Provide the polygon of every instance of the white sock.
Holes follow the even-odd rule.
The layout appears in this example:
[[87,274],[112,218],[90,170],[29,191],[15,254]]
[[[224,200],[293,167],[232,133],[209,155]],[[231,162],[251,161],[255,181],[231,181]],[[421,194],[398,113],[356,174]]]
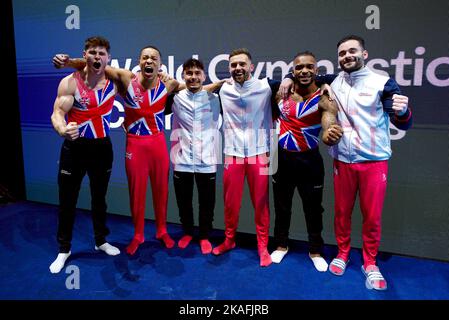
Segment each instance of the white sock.
[[288,251],[288,247],[286,251],[278,250],[276,250],[272,252],[271,257],[273,263],[280,263],[284,257],[287,253]]
[[95,246],[95,250],[99,250],[103,251],[107,254],[113,256],[120,254],[120,250],[116,247],[113,246],[106,242],[100,246],[99,247]]
[[51,264],[49,268],[51,273],[59,273],[64,266],[66,261],[70,255],[71,253],[71,251],[67,252],[69,253],[59,253],[57,257],[53,263]]
[[315,257],[311,257],[309,254],[309,256],[313,263],[316,269],[320,272],[326,272],[328,268],[328,265],[324,258],[320,256]]

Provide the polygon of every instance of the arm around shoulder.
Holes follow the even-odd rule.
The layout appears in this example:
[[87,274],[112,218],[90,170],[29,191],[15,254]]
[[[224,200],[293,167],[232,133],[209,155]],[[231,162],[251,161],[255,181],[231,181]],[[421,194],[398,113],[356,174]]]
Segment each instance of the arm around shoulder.
[[124,88],[128,87],[129,84],[134,75],[132,72],[126,69],[119,68],[115,68],[108,65],[107,65],[105,69],[105,74],[107,78],[111,80],[117,85],[120,87],[124,86]]
[[171,78],[169,80],[165,81],[163,81],[167,91],[169,94],[174,92],[178,92],[186,88],[185,84],[182,84],[175,79]]
[[232,78],[226,78],[204,86],[203,88],[210,93],[216,93],[220,90],[224,83],[228,83],[231,84],[232,82]]

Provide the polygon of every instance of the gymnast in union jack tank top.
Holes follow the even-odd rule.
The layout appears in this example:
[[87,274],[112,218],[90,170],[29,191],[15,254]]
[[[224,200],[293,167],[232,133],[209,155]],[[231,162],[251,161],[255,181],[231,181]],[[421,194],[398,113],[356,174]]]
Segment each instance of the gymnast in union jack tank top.
[[[106,237],[109,233],[106,223],[107,214],[106,195],[112,167],[113,155],[112,145],[109,136],[109,128],[110,116],[117,88],[105,75],[105,69],[110,59],[109,51],[110,47],[108,40],[99,36],[86,39],[83,55],[85,61],[83,67],[62,79],[58,88],[58,93],[51,118],[54,129],[65,139],[61,148],[58,177],[59,195],[59,209],[57,239],[59,246],[59,254],[49,267],[51,273],[56,273],[60,272],[71,253],[71,246],[72,234],[79,191],[84,175],[88,175],[90,183],[92,217],[95,239],[95,249],[103,251],[110,255],[116,255],[120,253],[119,249],[106,242]],[[69,57],[65,55],[57,55],[53,61],[56,67],[62,67],[68,62]]]
[[145,203],[147,186],[149,176],[151,181],[153,204],[156,223],[156,238],[161,239],[169,249],[174,246],[174,242],[167,233],[166,224],[168,193],[169,159],[164,133],[165,117],[164,112],[167,95],[167,90],[164,84],[160,79],[156,78],[154,87],[150,89],[144,88],[140,82],[142,75],[139,73],[131,79],[124,99],[125,103],[125,128],[127,132],[127,139],[125,165],[128,179],[131,208],[135,230],[133,239],[127,248],[127,252],[132,255],[144,240]]
[[125,128],[128,134],[142,136],[149,135],[153,135],[164,131],[165,121],[165,117],[164,113],[165,109],[165,103],[167,99],[167,91],[163,82],[159,79],[157,79],[157,83],[155,87],[150,90],[145,89],[139,82],[137,75],[133,77],[126,94],[124,98],[125,106]]
[[278,148],[278,170],[273,176],[273,188],[275,208],[275,219],[274,238],[276,249],[271,255],[273,262],[280,263],[288,250],[288,239],[292,210],[292,199],[296,188],[301,198],[306,222],[309,243],[309,255],[316,269],[321,272],[327,271],[328,265],[322,256],[324,243],[321,234],[323,228],[322,219],[323,208],[322,203],[324,176],[324,169],[323,160],[318,148],[319,136],[323,124],[323,141],[329,144],[338,142],[339,137],[330,137],[328,129],[334,125],[341,129],[336,123],[337,108],[326,95],[320,96],[320,90],[315,82],[315,78],[317,70],[315,57],[312,53],[306,51],[296,55],[293,64],[295,86],[293,94],[287,99],[282,99],[278,93],[276,98],[279,108],[279,114],[280,130]]
[[319,140],[319,134],[321,130],[321,113],[318,108],[318,103],[320,99],[320,91],[319,89],[314,94],[305,101],[297,102],[292,99],[279,101],[280,117],[280,123],[279,146],[288,151],[296,151],[296,152],[309,150],[317,147]]
[[169,161],[168,151],[164,133],[165,118],[164,111],[168,92],[173,90],[173,86],[168,88],[159,78],[157,74],[160,67],[160,51],[153,47],[143,48],[141,54],[140,63],[141,71],[127,79],[126,92],[122,93],[125,103],[125,128],[127,132],[126,156],[125,163],[128,180],[131,211],[135,228],[134,236],[126,251],[132,255],[144,241],[145,202],[148,180],[150,176],[154,212],[156,224],[156,238],[161,240],[168,249],[174,247],[174,242],[167,232],[166,223],[168,195]]
[[127,253],[133,255],[144,240],[144,226],[146,193],[149,176],[151,183],[154,213],[156,222],[156,238],[161,240],[168,249],[174,247],[174,242],[167,232],[166,224],[168,193],[169,159],[164,132],[165,117],[164,112],[166,99],[168,94],[178,89],[179,84],[175,79],[170,79],[164,83],[159,78],[158,72],[161,66],[161,57],[160,52],[155,46],[147,46],[141,50],[139,64],[140,70],[136,75],[128,70],[109,67],[106,68],[106,75],[112,79],[119,87],[119,91],[125,102],[125,127],[127,134],[125,164],[128,180],[131,212],[135,229],[133,239],[127,247]]

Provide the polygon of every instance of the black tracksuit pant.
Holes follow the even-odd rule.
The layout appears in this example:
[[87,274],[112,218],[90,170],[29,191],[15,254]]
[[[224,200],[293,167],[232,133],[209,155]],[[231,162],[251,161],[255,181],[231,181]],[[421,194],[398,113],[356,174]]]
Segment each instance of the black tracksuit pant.
[[194,180],[195,180],[198,192],[199,212],[199,239],[207,239],[212,228],[212,224],[213,220],[215,203],[216,177],[216,173],[197,173],[174,171],[173,175],[174,185],[177,203],[179,210],[179,214],[183,229],[185,234],[193,236],[194,224],[192,199],[193,201],[193,194]]
[[313,254],[322,253],[323,241],[321,234],[323,228],[322,221],[322,214],[324,210],[322,206],[322,201],[324,177],[324,167],[322,158],[318,148],[302,152],[289,152],[279,147],[278,152],[278,169],[272,179],[273,185],[275,212],[275,219],[274,238],[276,247],[287,247],[288,243],[288,238],[292,212],[292,201],[295,189],[297,189],[301,198],[304,212],[308,235],[309,245],[309,252]]
[[75,219],[75,212],[80,188],[83,178],[87,173],[90,182],[91,202],[91,210],[96,247],[106,243],[106,237],[109,233],[106,223],[106,211],[107,207],[105,199],[112,168],[113,154],[112,145],[109,137],[106,138],[96,139],[79,138],[73,141],[64,140],[61,150],[58,175],[59,195],[59,217],[57,237],[60,253],[68,253],[71,248],[72,233]]

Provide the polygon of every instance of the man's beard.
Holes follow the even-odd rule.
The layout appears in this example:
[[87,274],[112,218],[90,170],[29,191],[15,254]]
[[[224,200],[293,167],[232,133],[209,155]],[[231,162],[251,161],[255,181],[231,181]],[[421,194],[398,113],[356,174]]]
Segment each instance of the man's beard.
[[340,63],[340,65],[341,69],[349,73],[361,69],[363,65],[363,62],[362,57],[356,56],[355,56],[353,61],[349,61],[352,63],[354,63],[352,67],[347,68],[344,66],[346,62]]
[[235,71],[232,75],[232,76],[235,81],[239,81],[236,79],[242,79],[242,82],[247,81],[249,77],[249,73],[245,71],[242,71],[241,75],[236,75]]

